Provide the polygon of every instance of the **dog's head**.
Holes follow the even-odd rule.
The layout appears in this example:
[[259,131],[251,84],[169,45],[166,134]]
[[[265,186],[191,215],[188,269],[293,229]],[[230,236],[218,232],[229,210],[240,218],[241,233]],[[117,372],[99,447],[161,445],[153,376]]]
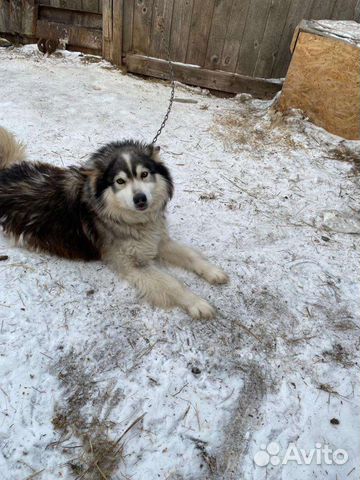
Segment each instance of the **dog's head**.
[[86,166],[91,178],[93,193],[102,211],[112,217],[116,217],[123,212],[141,214],[164,209],[167,203],[171,199],[173,192],[173,184],[169,171],[160,158],[160,148],[134,141],[112,142],[101,148],[93,154]]

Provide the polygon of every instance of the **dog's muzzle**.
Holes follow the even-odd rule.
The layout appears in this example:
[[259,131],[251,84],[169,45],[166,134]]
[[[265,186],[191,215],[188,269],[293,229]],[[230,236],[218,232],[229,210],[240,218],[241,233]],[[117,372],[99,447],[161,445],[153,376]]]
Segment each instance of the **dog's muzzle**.
[[148,203],[146,195],[143,193],[138,193],[134,195],[133,200],[134,204],[136,209],[141,211],[146,210],[147,206],[148,208]]

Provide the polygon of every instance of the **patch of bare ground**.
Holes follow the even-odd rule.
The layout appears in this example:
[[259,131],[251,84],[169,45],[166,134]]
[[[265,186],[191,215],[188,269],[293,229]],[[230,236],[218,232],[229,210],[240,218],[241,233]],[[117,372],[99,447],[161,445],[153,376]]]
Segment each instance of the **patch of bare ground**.
[[220,137],[227,151],[239,152],[243,147],[247,145],[255,148],[259,148],[263,151],[274,147],[284,149],[296,149],[305,147],[298,139],[294,139],[292,126],[292,122],[288,122],[285,116],[268,105],[265,106],[261,103],[253,102],[248,94],[238,96],[238,108],[229,110],[215,115],[213,127],[210,129],[216,136]]
[[333,158],[335,160],[341,161],[349,163],[353,165],[353,173],[358,176],[360,172],[360,150],[358,146],[357,148],[349,143],[343,141],[339,143],[336,147],[330,150],[330,158]]
[[[59,432],[59,439],[48,446],[48,448],[59,448],[71,457],[67,463],[71,472],[77,480],[109,480],[124,460],[124,438],[129,431],[141,423],[143,415],[136,419],[127,427],[119,438],[115,439],[111,438],[109,434],[112,425],[108,418],[111,411],[119,401],[123,399],[122,392],[118,389],[114,390],[108,389],[102,391],[97,388],[93,375],[85,369],[80,357],[71,352],[60,360],[56,366],[57,374],[64,390],[64,403],[56,407],[52,421],[54,429]],[[100,416],[99,412],[104,405],[107,405],[106,413]],[[86,413],[86,407],[90,407],[90,413]]]

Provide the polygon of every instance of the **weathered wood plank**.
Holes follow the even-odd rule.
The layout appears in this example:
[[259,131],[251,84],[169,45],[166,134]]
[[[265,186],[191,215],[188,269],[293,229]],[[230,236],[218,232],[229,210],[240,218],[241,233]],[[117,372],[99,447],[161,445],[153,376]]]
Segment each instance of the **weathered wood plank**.
[[51,7],[44,6],[40,6],[39,9],[38,18],[41,20],[45,20],[57,23],[62,23],[75,26],[81,26],[91,28],[102,29],[102,17],[99,13],[82,12],[70,10],[59,9]]
[[355,20],[359,22],[360,22],[360,0],[358,0],[355,8]]
[[36,30],[36,25],[38,10],[38,6],[35,0],[22,0],[22,23],[21,34],[28,36],[35,36]]
[[239,56],[236,71],[241,74],[251,76],[253,77],[258,55],[267,21],[271,0],[252,0],[250,6],[248,13],[244,36],[240,48]]
[[22,26],[22,8],[21,1],[17,0],[12,0],[10,1],[9,12],[9,19],[10,33],[19,34],[21,34]]
[[236,68],[241,44],[245,28],[247,16],[251,0],[234,0],[231,11],[221,59],[221,69],[227,71],[235,72]]
[[[189,84],[226,92],[234,93],[245,92],[253,94],[260,98],[269,98],[273,97],[275,93],[281,89],[282,83],[278,81],[269,81],[262,79],[256,79],[236,74],[215,70],[209,70],[192,65],[188,65],[177,63],[173,64],[175,77],[178,81]],[[131,54],[126,56],[126,63],[129,71],[135,73],[156,77],[156,78],[169,79],[170,74],[168,64],[166,60],[155,59],[144,56]]]
[[3,33],[11,33],[10,26],[10,5],[8,0],[0,0],[0,32]]
[[123,33],[123,54],[131,52],[133,48],[133,28],[134,10],[134,6],[135,0],[125,0],[124,5],[124,10]]
[[205,67],[210,69],[221,68],[221,59],[228,26],[230,19],[230,17],[233,0],[216,0],[214,9],[212,22],[210,30],[205,61]]
[[134,11],[133,34],[133,48],[136,53],[140,53],[148,56],[150,47],[151,37],[152,18],[153,10],[153,6],[154,0],[135,0]]
[[81,10],[87,12],[89,12],[98,13],[99,5],[99,4],[98,0],[81,0]]
[[151,37],[149,55],[158,58],[167,58],[167,53],[171,35],[171,30],[173,7],[174,0],[154,0],[153,9],[153,15]]
[[270,78],[277,56],[282,33],[284,29],[288,15],[289,10],[292,0],[272,0],[271,2],[268,20],[265,29],[261,45],[259,50],[258,57],[254,72],[254,76],[264,78]]
[[191,20],[193,5],[194,0],[174,0],[171,33],[171,41],[170,48],[172,60],[184,63],[186,60],[186,56]]
[[84,47],[98,53],[101,51],[102,41],[102,31],[98,29],[88,28],[76,26],[72,26],[50,22],[46,20],[37,20],[36,36],[39,38],[57,38],[66,40],[66,43],[71,46],[80,48]]
[[342,20],[354,20],[355,18],[355,12],[357,0],[336,0],[334,8],[332,13],[332,17],[333,19]]
[[102,7],[102,54],[105,59],[111,61],[111,53],[113,34],[112,30],[113,20],[112,4],[112,0],[103,0]]
[[123,6],[124,0],[113,0],[113,14],[112,37],[112,42],[111,59],[114,64],[120,66],[122,63],[122,58],[123,26]]
[[278,47],[278,53],[270,75],[271,78],[277,78],[284,77],[291,59],[291,55],[290,46],[293,35],[298,24],[304,19],[309,18],[310,10],[312,5],[311,1],[307,2],[303,0],[292,0],[285,24]]
[[[337,0],[313,0],[312,9],[311,7],[310,15],[310,19],[316,20],[319,19],[330,19],[332,18],[332,14],[336,1]],[[342,0],[345,1],[347,0]]]
[[215,0],[194,0],[192,15],[186,60],[186,63],[197,65],[204,66],[207,48],[209,33],[212,21],[214,7],[215,5]]

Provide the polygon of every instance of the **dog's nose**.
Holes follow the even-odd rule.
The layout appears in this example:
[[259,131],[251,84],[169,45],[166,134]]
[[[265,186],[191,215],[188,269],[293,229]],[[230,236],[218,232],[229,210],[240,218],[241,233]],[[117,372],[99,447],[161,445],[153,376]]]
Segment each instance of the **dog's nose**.
[[133,200],[134,204],[137,209],[145,209],[147,205],[147,198],[145,194],[143,193],[138,193],[134,195]]

